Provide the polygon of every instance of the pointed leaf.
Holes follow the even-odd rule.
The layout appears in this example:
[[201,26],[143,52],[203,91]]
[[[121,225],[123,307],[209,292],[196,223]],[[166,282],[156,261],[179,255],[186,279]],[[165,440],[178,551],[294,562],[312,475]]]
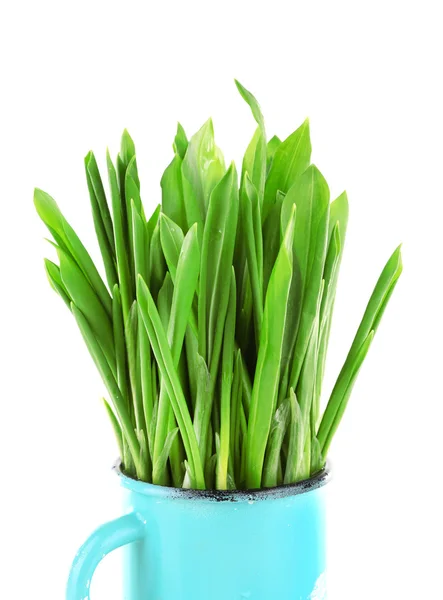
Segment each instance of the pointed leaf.
[[199,489],[204,489],[205,485],[203,470],[197,440],[195,436],[189,411],[177,373],[167,338],[154,302],[149,290],[143,281],[139,276],[138,285],[138,299],[140,310],[158,366],[163,378],[183,440],[187,456],[192,470],[195,475],[195,486]]
[[238,80],[235,80],[235,83],[240,94],[245,101],[250,107],[254,118],[262,131],[264,132],[264,121],[260,106],[258,102],[252,93],[247,90]]
[[114,225],[115,243],[117,267],[122,304],[124,322],[127,317],[134,298],[133,299],[132,283],[130,277],[128,258],[128,251],[126,241],[126,210],[123,199],[121,198],[116,171],[111,159],[108,150],[107,155],[107,161],[109,184],[111,192],[112,206]]
[[45,267],[48,279],[50,283],[52,288],[59,294],[69,309],[72,300],[69,295],[67,290],[61,278],[60,271],[59,267],[54,263],[48,259],[45,259]]
[[113,373],[116,373],[116,363],[112,325],[111,321],[95,292],[82,272],[77,265],[69,255],[59,248],[58,251],[60,263],[60,273],[62,281],[71,299],[82,312],[89,323],[105,355],[111,369]]
[[267,144],[267,158],[266,163],[267,174],[268,174],[272,164],[274,157],[275,153],[282,142],[278,137],[279,136],[274,135],[269,141]]
[[309,123],[307,119],[298,129],[279,145],[275,152],[273,160],[266,183],[264,203],[262,217],[264,222],[271,208],[275,202],[277,191],[285,193],[290,189],[297,179],[309,166],[311,153],[311,146],[309,132]]
[[106,359],[94,335],[92,330],[82,312],[72,303],[71,308],[86,344],[100,374],[107,388],[123,431],[124,439],[126,440],[130,450],[132,459],[136,466],[138,473],[141,469],[140,460],[140,446],[132,425],[131,419],[125,403],[124,399]]
[[182,166],[183,188],[188,227],[197,222],[203,231],[202,224],[205,219],[209,201],[210,194],[225,172],[224,158],[215,144],[212,120],[208,120],[203,126],[190,140]]
[[289,398],[291,408],[289,434],[289,446],[284,481],[285,484],[291,484],[296,482],[299,478],[299,466],[303,459],[303,454],[305,443],[305,426],[301,408],[294,393],[293,389],[291,389]]
[[106,411],[111,422],[112,427],[115,435],[118,446],[119,447],[120,457],[123,457],[123,438],[121,428],[116,416],[114,412],[106,400],[102,398]]
[[223,343],[222,365],[221,374],[221,402],[220,417],[220,441],[219,450],[217,454],[217,468],[216,473],[217,485],[217,489],[228,489],[228,471],[230,440],[230,411],[232,387],[234,358],[235,327],[236,317],[236,297],[235,274],[232,268],[232,273],[230,291],[230,295],[226,320]]
[[104,308],[110,316],[112,308],[111,297],[90,256],[73,229],[63,216],[58,206],[53,198],[48,194],[36,188],[34,192],[34,203],[37,211],[41,219],[45,223],[59,245],[64,251],[70,254],[93,288]]
[[295,209],[294,209],[278,256],[271,277],[266,297],[257,364],[253,386],[248,427],[246,463],[246,484],[248,488],[257,488],[261,486],[264,457],[271,425],[272,418],[276,409],[278,386],[281,368],[282,344],[286,318],[286,307],[292,276],[292,253],[295,219]]
[[161,244],[164,256],[173,282],[175,282],[176,271],[179,257],[183,242],[184,237],[182,229],[166,215],[162,213],[160,217],[160,236]]
[[[303,174],[287,194],[282,210],[282,223],[284,223],[285,207],[289,201],[295,202],[297,209],[297,218],[295,226],[294,243],[294,284],[291,290],[292,294],[293,308],[290,314],[289,331],[293,332],[292,337],[286,347],[293,348],[292,369],[290,379],[290,387],[296,389],[299,376],[310,337],[317,309],[317,305],[321,287],[327,246],[329,211],[329,189],[325,180],[316,167],[312,165]],[[288,355],[292,355],[291,349]]]
[[223,331],[229,296],[229,285],[225,284],[231,280],[231,270],[235,241],[238,211],[238,199],[237,176],[235,165],[231,164],[224,177],[212,192],[203,236],[200,281],[198,305],[199,351],[208,364],[211,374],[216,372],[219,360]]
[[177,125],[177,131],[174,142],[173,147],[175,153],[179,155],[182,160],[186,153],[188,146],[188,142],[186,134],[181,124],[179,122]]
[[267,488],[276,487],[280,483],[278,480],[278,473],[280,462],[280,455],[284,437],[287,429],[291,408],[289,398],[280,404],[275,413],[272,422],[270,431],[265,463],[263,474],[263,480],[262,485]]
[[164,172],[161,180],[162,198],[162,211],[167,216],[184,231],[188,230],[186,211],[183,192],[182,171],[182,159],[179,154],[176,154],[173,159]]

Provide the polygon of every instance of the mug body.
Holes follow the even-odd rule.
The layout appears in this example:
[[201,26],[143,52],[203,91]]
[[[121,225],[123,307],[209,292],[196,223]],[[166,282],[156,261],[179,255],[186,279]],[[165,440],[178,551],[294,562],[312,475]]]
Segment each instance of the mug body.
[[181,490],[156,486],[135,481],[121,475],[124,492],[125,511],[135,511],[146,523],[146,536],[140,541],[126,546],[124,550],[124,600],[275,600],[322,600],[326,599],[325,574],[325,484],[328,478],[327,472],[323,472],[308,481],[269,490],[224,492]]

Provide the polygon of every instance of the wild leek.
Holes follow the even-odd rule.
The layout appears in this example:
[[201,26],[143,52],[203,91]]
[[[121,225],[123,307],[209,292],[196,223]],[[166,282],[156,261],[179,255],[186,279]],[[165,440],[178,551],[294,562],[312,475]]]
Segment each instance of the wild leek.
[[52,234],[59,264],[45,260],[48,279],[71,311],[107,389],[111,402],[103,401],[118,442],[125,472],[132,477],[155,484],[179,487],[230,489],[270,487],[304,480],[323,468],[333,436],[343,416],[354,383],[402,269],[400,248],[391,255],[377,283],[324,412],[321,408],[322,384],[337,283],[348,221],[348,201],[345,192],[331,203],[328,185],[319,170],[310,163],[311,147],[308,120],[282,142],[275,136],[267,141],[262,113],[255,97],[237,82],[238,90],[251,109],[258,126],[244,156],[240,177],[234,164],[227,166],[215,142],[211,119],[189,140],[180,124],[173,144],[174,156],[161,178],[162,202],[148,219],[143,208],[134,142],[125,130],[115,164],[107,153],[107,193],[93,152],[85,157],[85,169],[95,229],[103,261],[106,284],[81,241],[50,196],[37,188],[34,197],[37,212]]

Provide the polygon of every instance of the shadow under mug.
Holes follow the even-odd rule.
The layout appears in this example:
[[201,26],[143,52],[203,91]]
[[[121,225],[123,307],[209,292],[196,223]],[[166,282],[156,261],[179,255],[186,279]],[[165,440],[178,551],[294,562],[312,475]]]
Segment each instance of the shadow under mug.
[[115,470],[119,476],[124,492],[124,515],[98,528],[79,550],[73,564],[67,587],[67,600],[89,600],[90,583],[97,565],[112,550],[124,546],[123,600],[326,600],[325,485],[330,477],[327,469],[307,481],[271,489],[244,491],[197,491],[163,487],[136,481],[125,476],[117,465]]

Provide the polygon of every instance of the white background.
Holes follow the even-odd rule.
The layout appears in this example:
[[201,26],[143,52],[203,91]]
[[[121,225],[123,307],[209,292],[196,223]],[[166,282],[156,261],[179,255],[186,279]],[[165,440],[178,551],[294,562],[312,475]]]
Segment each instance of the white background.
[[[442,36],[438,2],[256,1],[72,2],[38,1],[2,3],[0,25],[1,96],[0,128],[1,360],[0,437],[2,468],[0,502],[1,591],[8,600],[63,598],[66,575],[76,549],[95,526],[119,514],[119,487],[110,471],[117,450],[99,399],[104,390],[67,309],[47,285],[42,258],[52,252],[43,239],[46,233],[33,210],[32,191],[36,185],[51,193],[92,252],[98,258],[83,171],[83,157],[91,147],[102,160],[107,144],[115,155],[122,129],[127,126],[136,141],[145,204],[152,209],[159,200],[159,177],[172,156],[171,145],[178,118],[190,135],[212,114],[218,142],[228,159],[239,160],[255,128],[251,115],[232,84],[235,76],[257,95],[265,115],[268,133],[286,136],[309,115],[311,122],[314,161],[326,176],[335,197],[346,187],[352,208],[339,288],[326,383],[329,389],[339,369],[380,269],[398,243],[403,242],[404,272],[363,369],[331,453],[335,478],[329,489],[329,580],[331,600],[418,599],[441,597],[442,534],[441,453],[442,392],[441,237],[443,151]],[[99,567],[92,589],[92,600],[119,600],[118,574],[120,558],[116,552]]]

